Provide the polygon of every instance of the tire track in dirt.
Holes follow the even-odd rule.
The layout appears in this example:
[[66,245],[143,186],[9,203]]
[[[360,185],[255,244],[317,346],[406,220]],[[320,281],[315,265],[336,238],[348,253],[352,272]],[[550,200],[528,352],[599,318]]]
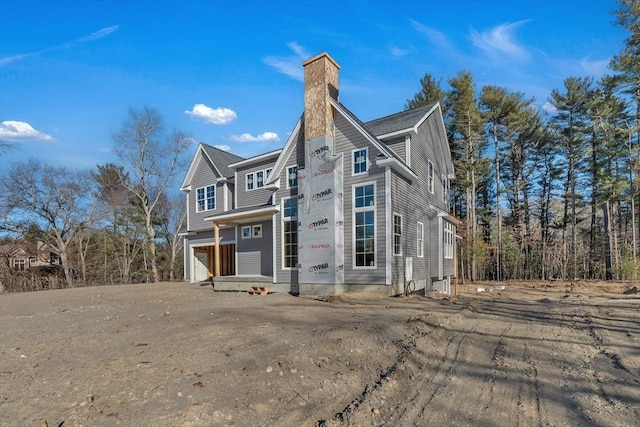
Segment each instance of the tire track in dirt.
[[[404,340],[394,342],[399,351],[394,363],[381,373],[374,383],[366,386],[360,394],[342,410],[334,414],[330,420],[322,419],[316,421],[315,425],[321,427],[335,425],[364,425],[365,420],[371,422],[371,413],[364,412],[363,408],[375,407],[379,402],[385,402],[386,416],[393,419],[395,425],[407,425],[409,421],[422,418],[427,407],[447,386],[451,377],[455,374],[458,358],[464,343],[473,329],[463,332],[449,333],[446,328],[471,312],[465,308],[446,320],[446,325],[425,321],[423,317],[419,316],[408,319],[409,323],[417,321],[419,326]],[[438,349],[438,358],[429,357],[421,349],[424,341],[433,339],[438,343],[442,339],[446,340],[444,351]],[[385,396],[394,396],[395,402],[385,401]],[[376,407],[376,412],[381,409]],[[414,386],[420,383],[420,387]]]
[[541,401],[540,384],[538,380],[538,370],[535,362],[531,356],[529,345],[525,342],[521,358],[524,368],[524,378],[519,382],[517,398],[517,405],[519,410],[517,414],[517,425],[536,425],[540,427],[543,425],[541,417]]

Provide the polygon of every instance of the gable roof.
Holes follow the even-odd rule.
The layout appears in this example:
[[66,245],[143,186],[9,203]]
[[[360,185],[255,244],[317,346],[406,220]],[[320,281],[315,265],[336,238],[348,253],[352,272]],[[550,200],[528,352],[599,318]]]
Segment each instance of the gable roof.
[[376,163],[380,166],[384,166],[388,165],[397,172],[410,181],[418,177],[416,173],[409,167],[403,159],[375,136],[368,127],[343,105],[332,99],[330,101],[332,106],[341,114],[373,145],[386,157],[383,159],[378,159]]
[[212,166],[218,178],[229,178],[234,176],[233,170],[228,165],[244,160],[243,158],[219,149],[204,143],[200,143],[193,158],[186,175],[180,188],[183,191],[187,190],[196,171],[199,161],[203,157],[207,159]]
[[382,139],[411,132],[416,130],[432,112],[438,103],[434,102],[427,105],[393,114],[364,123],[376,137]]
[[202,147],[209,157],[220,173],[221,177],[225,178],[234,177],[234,172],[230,167],[230,165],[244,160],[244,158],[211,146],[207,144],[201,143]]
[[283,169],[292,151],[292,149],[298,138],[303,125],[304,113],[296,123],[293,130],[290,134],[284,147],[282,148],[281,153],[275,163],[272,171],[265,182],[265,186],[269,187],[276,184]]

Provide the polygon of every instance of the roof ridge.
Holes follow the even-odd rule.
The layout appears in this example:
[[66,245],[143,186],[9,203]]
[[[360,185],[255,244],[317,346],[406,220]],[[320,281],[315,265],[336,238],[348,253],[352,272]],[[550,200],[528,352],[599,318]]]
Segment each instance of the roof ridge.
[[436,101],[424,105],[406,110],[401,111],[384,116],[374,119],[370,120],[364,123],[366,124],[386,119],[388,119],[395,116],[411,113],[421,109],[429,110],[430,109],[435,105],[437,101]]

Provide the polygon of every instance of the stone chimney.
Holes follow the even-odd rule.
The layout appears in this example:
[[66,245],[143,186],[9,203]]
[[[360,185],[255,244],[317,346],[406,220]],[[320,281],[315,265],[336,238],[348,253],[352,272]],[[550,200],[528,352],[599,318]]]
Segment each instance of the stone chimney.
[[326,135],[333,136],[332,126],[333,122],[332,108],[329,101],[330,97],[337,100],[338,96],[338,75],[339,65],[325,52],[322,53],[304,62],[303,61],[304,73],[304,92],[305,96],[304,113],[305,118],[304,123],[305,142]]

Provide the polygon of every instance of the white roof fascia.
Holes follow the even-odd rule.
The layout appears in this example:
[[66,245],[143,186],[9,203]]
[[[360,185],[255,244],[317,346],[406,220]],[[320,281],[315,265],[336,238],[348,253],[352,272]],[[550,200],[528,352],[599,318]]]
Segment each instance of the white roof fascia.
[[274,184],[277,185],[276,191],[280,186],[278,180],[274,178],[279,177],[291,153],[290,150],[291,146],[296,143],[302,124],[302,120],[303,116],[301,115],[289,136],[280,156],[276,161],[273,167],[271,174],[267,177],[267,181],[265,183],[265,187],[272,187]]
[[201,143],[197,149],[195,154],[191,162],[182,184],[181,183],[180,190],[183,191],[187,191],[187,186],[190,186],[191,179],[193,178],[193,174],[195,173],[195,169],[198,161],[201,158],[203,150]]
[[413,127],[411,128],[404,129],[389,133],[377,136],[377,138],[383,140],[390,139],[395,137],[404,135],[412,133],[413,134],[417,134],[417,129]]
[[228,220],[232,220],[236,218],[240,218],[248,216],[253,216],[257,214],[263,214],[279,212],[281,208],[277,205],[269,205],[269,206],[248,211],[238,212],[207,217],[203,218],[204,221],[211,221]]
[[429,205],[429,209],[430,208],[436,211],[437,215],[437,217],[441,217],[452,223],[457,226],[461,224],[461,221],[457,218],[453,216],[449,213],[433,205]]
[[385,158],[384,159],[380,159],[375,162],[379,166],[389,166],[398,173],[405,178],[411,182],[419,177],[407,167],[399,162],[396,158]]
[[205,156],[213,167],[218,177],[222,177],[222,174],[213,161],[209,156],[201,143],[200,142],[198,148],[190,165],[186,176],[180,188],[181,191],[186,191],[190,190],[190,184],[194,174],[197,167],[198,162],[202,156]]
[[278,150],[266,153],[247,159],[234,163],[227,165],[231,168],[236,169],[243,166],[247,166],[270,158],[272,157],[279,156],[282,151],[282,149]]
[[431,109],[427,111],[417,123],[412,127],[385,134],[376,137],[380,139],[388,139],[397,136],[399,136],[410,133],[417,134],[417,130],[432,113],[439,107],[439,103],[437,101]]
[[330,102],[333,107],[350,123],[373,145],[383,154],[388,157],[393,158],[393,156],[390,152],[388,148],[375,139],[370,136],[369,132],[365,131],[360,124],[356,122],[344,111],[339,103],[332,98],[330,98]]

